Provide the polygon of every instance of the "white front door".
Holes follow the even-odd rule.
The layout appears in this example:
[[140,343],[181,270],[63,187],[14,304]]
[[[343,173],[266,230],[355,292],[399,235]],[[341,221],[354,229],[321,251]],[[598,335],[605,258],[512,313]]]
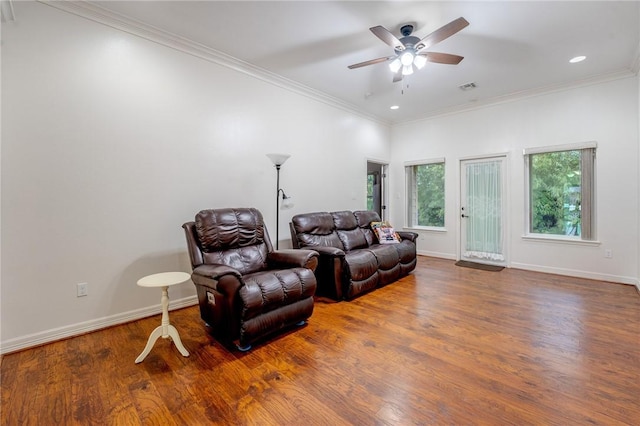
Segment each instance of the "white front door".
[[460,259],[480,263],[506,265],[505,242],[506,192],[505,183],[506,179],[505,172],[506,156],[494,157],[461,161],[461,210],[460,214],[461,228]]

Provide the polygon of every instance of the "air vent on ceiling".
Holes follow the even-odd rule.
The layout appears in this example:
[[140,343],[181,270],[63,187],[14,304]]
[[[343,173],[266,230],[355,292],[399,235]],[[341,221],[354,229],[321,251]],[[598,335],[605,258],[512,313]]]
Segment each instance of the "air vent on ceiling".
[[459,90],[460,89],[464,91],[467,91],[475,89],[477,86],[475,82],[471,82],[469,83],[463,84],[459,86]]

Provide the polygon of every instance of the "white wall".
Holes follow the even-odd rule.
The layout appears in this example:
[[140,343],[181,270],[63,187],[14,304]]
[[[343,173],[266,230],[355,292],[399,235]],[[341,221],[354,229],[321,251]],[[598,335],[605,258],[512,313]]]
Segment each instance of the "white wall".
[[[447,158],[447,233],[421,233],[418,246],[421,253],[453,258],[457,256],[458,196],[458,159],[501,152],[509,155],[510,215],[509,262],[513,266],[627,282],[638,282],[640,234],[638,167],[640,163],[639,83],[636,77],[535,97],[389,128],[379,123],[232,69],[38,3],[14,2],[17,21],[2,23],[2,36],[1,255],[1,352],[12,350],[158,311],[159,293],[134,285],[141,276],[161,271],[190,270],[181,225],[203,207],[254,206],[261,210],[273,235],[275,231],[275,171],[265,153],[284,152],[293,155],[282,168],[281,185],[296,201],[295,209],[280,212],[280,247],[289,246],[287,221],[295,213],[364,208],[366,159],[390,160],[390,219],[397,224],[404,222],[404,161],[442,157]],[[523,241],[523,148],[577,142],[598,141],[598,247],[578,246]],[[192,283],[170,289],[172,302],[194,303]],[[89,282],[89,297],[75,297],[77,282]],[[604,248],[612,248],[614,259],[604,259]]]
[[[137,287],[136,280],[150,273],[177,270],[190,272],[181,225],[203,208],[251,206],[261,209],[274,239],[276,170],[264,154],[277,151],[292,154],[281,170],[281,186],[295,198],[296,208],[280,213],[280,248],[290,246],[287,223],[293,214],[311,211],[365,208],[366,204],[366,158],[388,159],[390,131],[387,126],[242,73],[39,3],[14,2],[17,20],[2,25],[2,205],[1,314],[3,352],[148,313],[148,307],[158,308],[161,293]],[[190,282],[170,290],[170,300],[194,302],[195,287]],[[89,283],[89,296],[76,298],[76,286],[80,281]]]
[[[509,214],[507,218],[508,232],[508,262],[514,267],[629,283],[638,282],[639,232],[639,175],[638,78],[631,76],[613,81],[536,96],[450,115],[394,126],[392,133],[391,193],[393,198],[392,219],[395,223],[405,223],[404,178],[404,161],[444,157],[446,161],[446,233],[420,232],[418,247],[420,252],[455,259],[458,253],[459,199],[459,160],[466,157],[508,153]],[[597,246],[523,240],[524,228],[524,162],[522,152],[524,148],[583,142],[597,141],[597,237],[601,244]],[[612,249],[613,259],[604,258],[604,249]]]

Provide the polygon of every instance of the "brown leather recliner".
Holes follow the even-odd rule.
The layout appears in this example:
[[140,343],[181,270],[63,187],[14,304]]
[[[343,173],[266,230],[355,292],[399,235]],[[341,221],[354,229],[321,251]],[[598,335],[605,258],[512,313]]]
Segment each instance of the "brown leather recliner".
[[183,224],[193,271],[192,278],[197,290],[201,317],[212,329],[212,334],[219,340],[226,343],[235,343],[239,350],[249,350],[255,341],[295,324],[302,325],[312,314],[314,306],[313,298],[317,285],[314,271],[318,263],[318,253],[312,250],[274,250],[260,212],[253,208],[202,209],[196,216],[194,221]]

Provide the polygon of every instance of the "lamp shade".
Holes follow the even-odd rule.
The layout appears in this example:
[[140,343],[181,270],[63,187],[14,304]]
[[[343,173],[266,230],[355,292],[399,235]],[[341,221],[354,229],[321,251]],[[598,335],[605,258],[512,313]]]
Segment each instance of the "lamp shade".
[[406,51],[400,56],[400,60],[402,64],[402,65],[407,66],[412,64],[414,60],[414,56],[412,52],[410,51]]
[[269,153],[270,154],[266,154],[273,163],[276,166],[280,166],[285,163],[285,162],[290,156],[289,154]]
[[294,203],[292,197],[284,195],[284,192],[283,194],[283,199],[280,208],[283,210],[290,209],[294,207]]
[[418,69],[422,69],[425,65],[427,61],[427,59],[426,57],[421,55],[417,55],[414,59],[413,65],[414,64]]
[[395,58],[389,65],[390,70],[391,70],[394,74],[398,72],[402,66],[402,64],[399,58]]

